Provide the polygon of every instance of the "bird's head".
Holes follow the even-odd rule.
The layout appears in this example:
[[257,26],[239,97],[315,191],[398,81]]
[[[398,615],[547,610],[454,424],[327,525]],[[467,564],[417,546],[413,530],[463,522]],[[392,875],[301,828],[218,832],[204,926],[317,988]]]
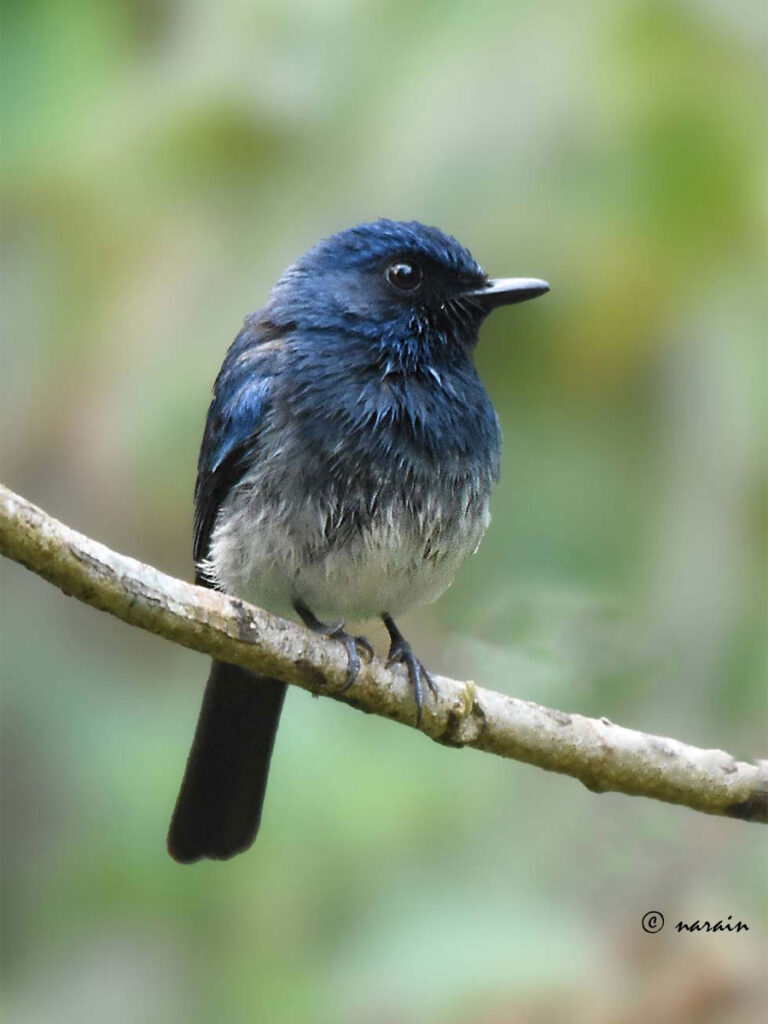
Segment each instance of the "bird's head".
[[301,329],[339,331],[375,340],[379,345],[430,348],[473,348],[481,322],[493,308],[537,297],[550,289],[544,280],[525,278],[490,279],[465,247],[450,235],[416,222],[399,222],[383,219],[342,231],[318,243],[285,272],[273,290],[268,307],[269,316],[276,324],[293,325]]

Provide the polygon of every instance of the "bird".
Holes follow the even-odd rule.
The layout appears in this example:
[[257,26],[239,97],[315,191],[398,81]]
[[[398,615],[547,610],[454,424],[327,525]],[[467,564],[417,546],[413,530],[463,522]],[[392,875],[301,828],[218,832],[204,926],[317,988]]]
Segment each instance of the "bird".
[[[368,638],[348,634],[344,622],[381,617],[390,637],[387,665],[405,665],[419,722],[426,692],[437,694],[434,681],[398,628],[394,616],[437,599],[451,583],[460,564],[477,549],[490,521],[489,500],[500,471],[501,433],[498,417],[472,360],[482,322],[493,309],[544,295],[550,286],[540,278],[490,278],[455,237],[418,222],[381,219],[345,229],[318,242],[281,275],[263,308],[249,317],[227,352],[215,382],[198,461],[193,550],[197,583],[302,621],[310,629],[344,645],[347,657],[346,687],[353,686],[363,659],[375,656]],[[286,689],[284,683],[214,659],[168,835],[168,852],[178,863],[228,859],[250,847],[259,829],[270,761]]]

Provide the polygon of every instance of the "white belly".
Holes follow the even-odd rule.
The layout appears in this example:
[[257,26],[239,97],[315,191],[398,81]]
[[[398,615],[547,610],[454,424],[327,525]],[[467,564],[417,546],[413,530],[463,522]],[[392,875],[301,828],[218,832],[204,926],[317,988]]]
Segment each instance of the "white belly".
[[323,523],[316,504],[301,506],[265,508],[254,490],[233,501],[212,534],[210,570],[224,590],[281,615],[290,613],[294,601],[300,599],[321,619],[371,618],[386,612],[396,615],[414,606],[432,602],[449,586],[460,563],[477,548],[490,520],[487,498],[478,499],[468,487],[451,495],[450,505],[423,509],[418,516],[411,510],[391,508],[372,517],[368,525],[343,543],[323,544]]

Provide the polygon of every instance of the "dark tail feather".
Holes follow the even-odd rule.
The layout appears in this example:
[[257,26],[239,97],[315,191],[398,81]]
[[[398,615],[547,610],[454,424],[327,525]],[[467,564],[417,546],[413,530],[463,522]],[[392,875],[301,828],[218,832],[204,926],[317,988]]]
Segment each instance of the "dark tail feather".
[[227,859],[247,849],[252,843],[258,831],[272,750],[286,689],[285,684],[273,679],[258,676],[235,666],[213,661],[191,750],[168,834],[168,851],[179,863],[192,863],[202,858]]

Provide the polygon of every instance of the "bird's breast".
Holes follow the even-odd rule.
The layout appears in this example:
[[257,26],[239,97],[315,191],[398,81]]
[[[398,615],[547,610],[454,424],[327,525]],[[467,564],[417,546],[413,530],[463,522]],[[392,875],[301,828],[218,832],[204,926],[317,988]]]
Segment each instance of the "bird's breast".
[[475,551],[489,523],[489,486],[472,477],[452,482],[436,480],[428,487],[389,476],[349,478],[344,488],[302,489],[297,478],[278,495],[263,485],[256,471],[229,498],[220,515],[212,537],[211,558],[215,574],[226,591],[285,614],[299,598],[319,616],[366,618],[388,611],[395,615],[410,607],[433,601],[449,586],[461,562]]
[[387,612],[395,613],[436,599],[450,583],[460,563],[477,548],[489,522],[489,495],[498,471],[498,424],[484,390],[471,409],[472,395],[460,395],[452,403],[432,395],[431,402],[412,390],[409,405],[396,393],[376,397],[368,384],[364,389],[337,388],[334,399],[322,393],[313,404],[293,398],[282,403],[262,435],[257,458],[224,503],[212,535],[211,561],[215,576],[227,591],[285,614],[299,598],[320,617],[365,618]]

